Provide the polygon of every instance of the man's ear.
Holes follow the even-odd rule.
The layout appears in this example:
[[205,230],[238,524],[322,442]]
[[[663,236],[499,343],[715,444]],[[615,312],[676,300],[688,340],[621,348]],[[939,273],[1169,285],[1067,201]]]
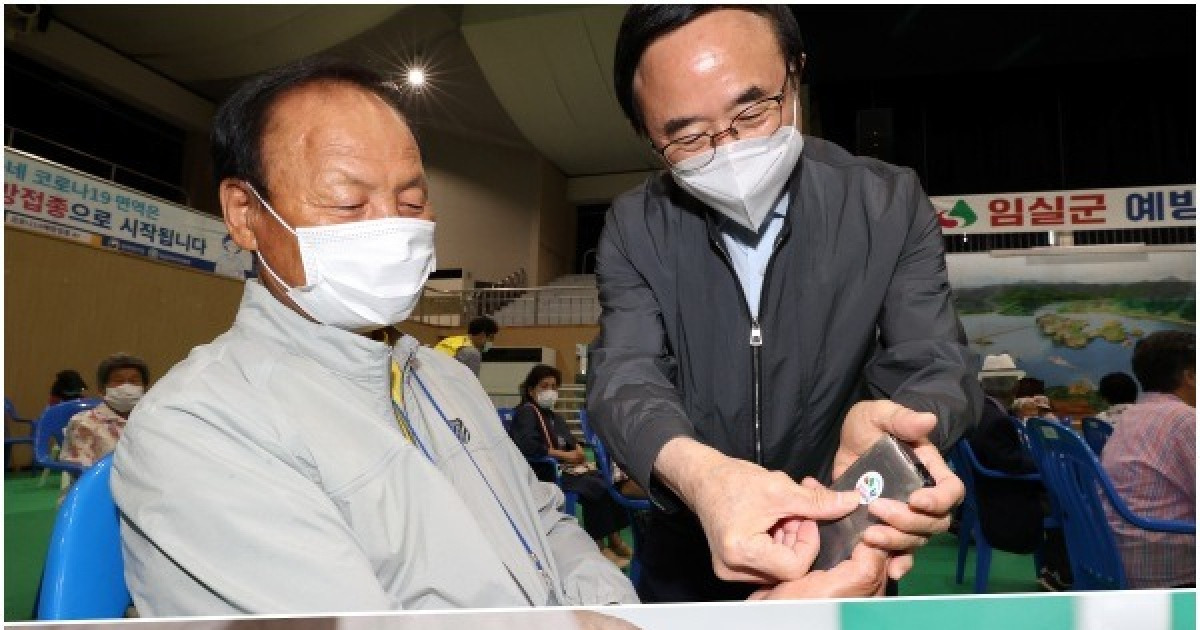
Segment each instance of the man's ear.
[[257,200],[245,188],[244,184],[240,180],[232,178],[226,178],[219,183],[219,197],[226,226],[235,243],[244,250],[251,251],[258,251],[257,240],[250,226],[250,218]]

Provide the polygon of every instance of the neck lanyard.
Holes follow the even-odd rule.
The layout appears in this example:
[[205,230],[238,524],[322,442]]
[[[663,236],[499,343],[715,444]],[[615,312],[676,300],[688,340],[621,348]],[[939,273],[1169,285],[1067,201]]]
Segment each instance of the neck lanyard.
[[[460,442],[468,458],[505,516],[527,555],[532,561],[535,568],[543,579],[548,590],[554,592],[551,579],[543,564],[517,525],[492,485],[465,444]],[[406,369],[404,373],[410,373],[426,397],[433,406],[451,433],[455,433],[449,419],[414,369],[410,371]],[[429,451],[420,440],[419,436],[405,410],[397,404],[393,398],[393,403],[403,419],[416,444],[429,461],[436,466],[436,462]]]
[[531,404],[537,416],[548,448],[555,449],[559,448],[550,431],[537,404],[535,403],[527,403]]

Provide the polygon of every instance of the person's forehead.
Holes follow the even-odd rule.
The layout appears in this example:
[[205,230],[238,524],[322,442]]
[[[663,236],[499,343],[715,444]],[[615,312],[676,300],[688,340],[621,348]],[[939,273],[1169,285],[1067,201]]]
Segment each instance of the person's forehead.
[[645,65],[660,63],[670,65],[681,61],[701,73],[715,69],[731,60],[775,65],[783,55],[770,18],[747,10],[731,8],[711,11],[700,16],[675,30],[658,37],[646,47],[639,64],[639,70],[645,70]]
[[296,88],[281,96],[270,110],[263,136],[264,154],[275,151],[294,157],[312,158],[316,155],[377,155],[385,153],[392,159],[398,158],[419,159],[419,151],[414,137],[400,113],[376,94],[359,86],[343,82],[317,82]]

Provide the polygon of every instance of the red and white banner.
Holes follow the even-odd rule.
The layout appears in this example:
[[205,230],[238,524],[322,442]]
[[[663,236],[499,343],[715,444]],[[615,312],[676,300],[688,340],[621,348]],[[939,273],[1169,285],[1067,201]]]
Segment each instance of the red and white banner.
[[966,234],[1172,227],[1196,226],[1195,184],[1185,185],[1026,193],[1014,193],[932,197],[931,201],[938,214],[943,234]]

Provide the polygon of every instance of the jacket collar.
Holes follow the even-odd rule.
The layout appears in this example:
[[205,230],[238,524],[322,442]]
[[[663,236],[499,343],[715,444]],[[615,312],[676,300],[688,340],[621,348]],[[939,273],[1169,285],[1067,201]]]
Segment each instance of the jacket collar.
[[391,349],[388,345],[335,327],[310,321],[279,301],[257,280],[248,280],[235,322],[235,328],[239,328],[246,334],[266,343],[279,347],[290,353],[311,359],[325,368],[352,380],[368,382],[388,378],[387,364]]

